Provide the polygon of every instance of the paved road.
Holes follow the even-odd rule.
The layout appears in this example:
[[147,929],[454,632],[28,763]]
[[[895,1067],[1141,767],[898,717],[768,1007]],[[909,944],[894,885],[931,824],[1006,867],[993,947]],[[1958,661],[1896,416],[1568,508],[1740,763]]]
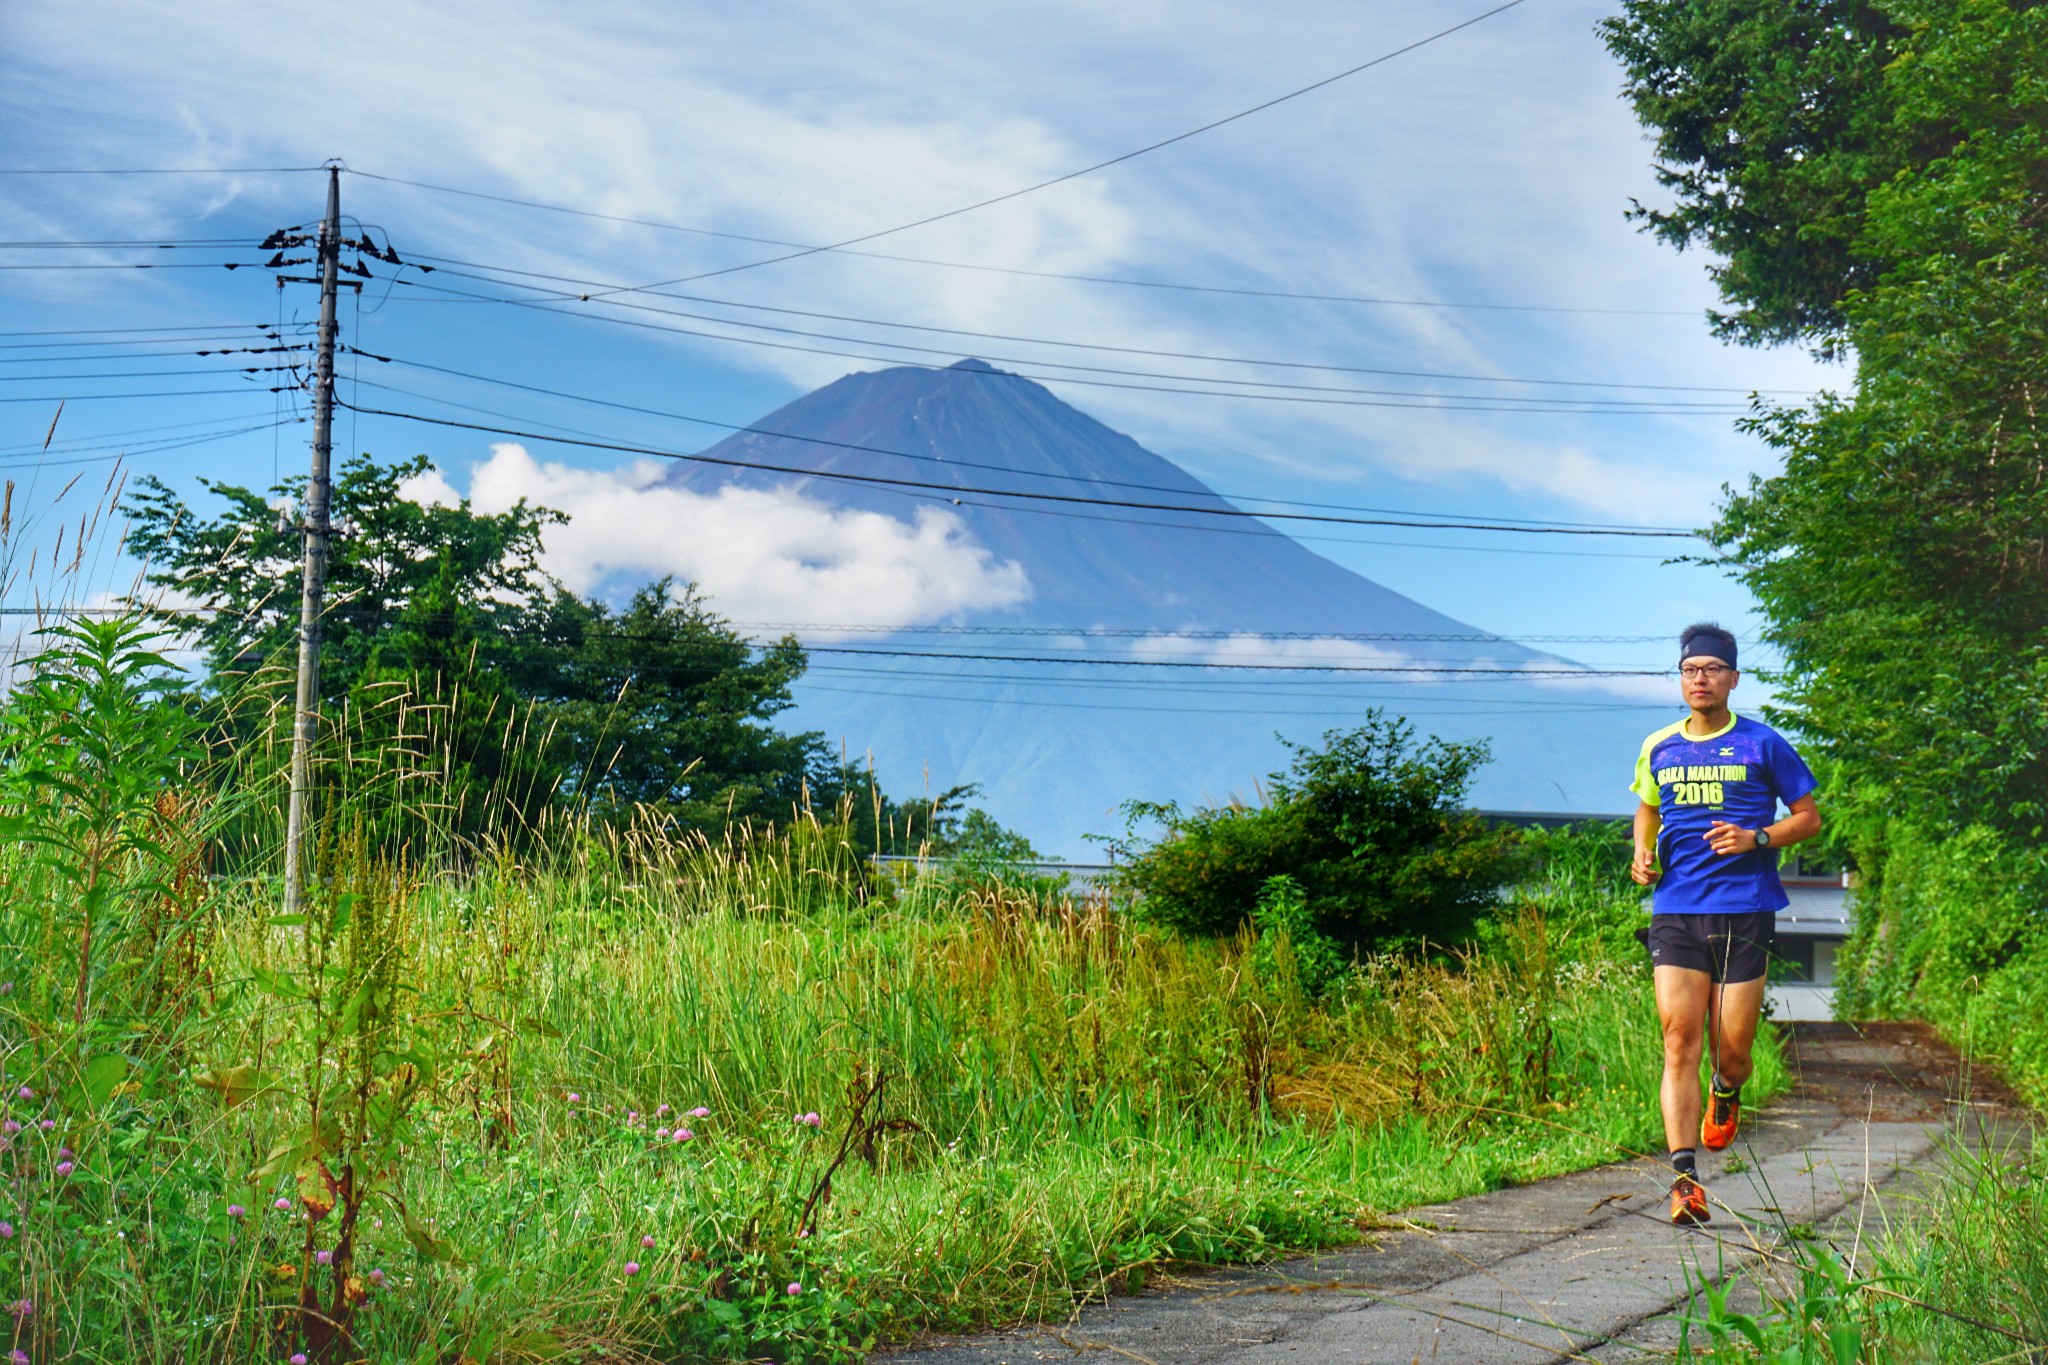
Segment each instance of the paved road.
[[1071,1323],[929,1341],[875,1358],[893,1365],[1026,1365],[1085,1356],[1173,1365],[1392,1365],[1436,1361],[1495,1365],[1648,1359],[1666,1353],[1690,1291],[1768,1256],[1788,1228],[1821,1227],[1837,1238],[1853,1237],[1871,1193],[1902,1192],[1928,1173],[1944,1130],[2006,1140],[2019,1124],[2001,1098],[1953,1099],[1956,1057],[1925,1031],[1912,1025],[1793,1025],[1790,1052],[1799,1080],[1793,1093],[1748,1121],[1733,1164],[1707,1157],[1701,1171],[1718,1206],[1709,1228],[1680,1230],[1665,1222],[1669,1172],[1660,1161],[1625,1162],[1524,1187],[1407,1211],[1410,1227],[1365,1246],[1251,1270],[1201,1272],[1169,1288],[1088,1308]]

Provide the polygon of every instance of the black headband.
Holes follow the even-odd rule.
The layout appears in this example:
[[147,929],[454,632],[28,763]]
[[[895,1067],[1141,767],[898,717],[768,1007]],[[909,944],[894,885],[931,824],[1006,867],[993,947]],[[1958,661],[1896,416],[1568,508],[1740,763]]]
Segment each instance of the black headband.
[[1722,631],[1702,631],[1696,634],[1689,634],[1681,640],[1681,663],[1688,659],[1704,656],[1717,659],[1732,669],[1738,668],[1736,644],[1732,636]]

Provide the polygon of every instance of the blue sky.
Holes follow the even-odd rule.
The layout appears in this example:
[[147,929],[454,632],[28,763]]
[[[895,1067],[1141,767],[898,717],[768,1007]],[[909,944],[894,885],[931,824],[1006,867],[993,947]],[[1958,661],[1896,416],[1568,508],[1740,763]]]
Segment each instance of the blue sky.
[[[1847,378],[1794,350],[1742,351],[1708,336],[1706,258],[1670,252],[1622,219],[1631,196],[1659,203],[1646,144],[1593,30],[1604,4],[1531,0],[1484,23],[1276,108],[1085,178],[873,243],[864,250],[956,263],[951,267],[828,253],[676,286],[697,299],[566,305],[578,317],[435,292],[520,293],[454,276],[454,261],[623,285],[675,279],[779,254],[745,242],[548,213],[346,175],[343,208],[407,254],[452,267],[344,300],[344,335],[373,353],[739,424],[843,373],[883,363],[623,326],[619,319],[910,361],[982,354],[1031,373],[1088,377],[1053,363],[1450,396],[1739,404],[1752,389],[1787,399]],[[1484,3],[862,5],[352,3],[11,6],[0,23],[11,74],[0,99],[8,167],[300,167],[338,156],[357,171],[740,235],[804,243],[836,241],[1030,185],[1304,85],[1478,13]],[[1771,465],[1724,413],[1596,414],[1275,401],[1064,384],[1054,391],[1230,493],[1486,516],[1694,526],[1710,519],[1719,490]],[[1,355],[0,436],[22,546],[75,520],[104,479],[106,446],[262,427],[126,462],[184,487],[201,475],[258,486],[305,465],[305,427],[268,428],[279,402],[254,383],[131,332],[111,351],[14,346]],[[1749,625],[1747,597],[1713,569],[1659,563],[1666,544],[1343,528],[1312,548],[1452,616],[1505,635],[1658,635],[1701,615]],[[0,241],[248,239],[320,213],[320,175],[6,177]],[[0,270],[0,332],[266,323],[312,316],[312,290],[276,291],[262,270]],[[701,449],[718,431],[363,361],[342,373],[415,391],[353,390],[360,402],[451,412],[445,401],[666,448]],[[390,457],[424,450],[459,490],[493,438],[345,415],[337,445]],[[1307,371],[905,331],[882,322],[1151,351],[1476,376],[1455,382]],[[261,258],[247,250],[7,249],[7,266]],[[1004,270],[1412,301],[1341,303],[1094,284]],[[693,554],[783,554],[792,526],[763,524],[762,546],[674,547],[646,567],[690,574]],[[1595,665],[1662,666],[1664,645],[1578,645],[1566,652]],[[532,454],[602,483],[622,459],[535,445]],[[89,590],[118,586],[123,569],[108,545]],[[35,458],[59,396],[71,396],[49,457]],[[858,339],[821,341],[745,328],[763,322]],[[250,389],[108,402],[87,394]],[[593,499],[590,516],[632,517],[631,499]],[[29,378],[162,369],[177,378]],[[774,602],[731,601],[734,617],[761,620]],[[1569,388],[1530,379],[1703,389]],[[52,491],[83,473],[59,514],[46,511]],[[864,320],[832,322],[762,312],[765,307]],[[643,311],[650,306],[725,320],[705,323]]]

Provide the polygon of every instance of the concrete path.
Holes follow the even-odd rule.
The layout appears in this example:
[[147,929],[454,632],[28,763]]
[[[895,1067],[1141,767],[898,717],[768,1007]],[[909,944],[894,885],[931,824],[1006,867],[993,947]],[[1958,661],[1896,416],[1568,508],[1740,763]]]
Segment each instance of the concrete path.
[[1168,1365],[1402,1365],[1423,1360],[1480,1364],[1644,1360],[1668,1354],[1690,1293],[1771,1257],[1789,1231],[1821,1228],[1837,1240],[1856,1237],[1871,1194],[1903,1190],[1938,1158],[1937,1141],[1945,1131],[2008,1140],[2019,1124],[2000,1099],[1954,1100],[1955,1057],[1926,1031],[1909,1025],[1798,1024],[1792,1027],[1790,1053],[1800,1081],[1791,1095],[1749,1119],[1734,1151],[1702,1161],[1702,1175],[1717,1205],[1709,1227],[1678,1230],[1665,1221],[1669,1171],[1660,1161],[1621,1163],[1537,1184],[1407,1211],[1405,1228],[1359,1248],[1257,1268],[1190,1274],[1171,1287],[1089,1308],[1068,1324],[930,1341],[876,1358],[901,1365],[1019,1365],[1091,1355]]

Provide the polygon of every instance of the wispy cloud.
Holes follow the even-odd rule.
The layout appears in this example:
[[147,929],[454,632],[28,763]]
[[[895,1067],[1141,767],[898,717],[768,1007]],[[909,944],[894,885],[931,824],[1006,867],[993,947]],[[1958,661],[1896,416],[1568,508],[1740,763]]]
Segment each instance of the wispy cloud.
[[[288,14],[239,0],[194,13],[129,0],[13,15],[23,74],[16,99],[52,116],[39,135],[53,159],[153,162],[307,161],[341,152],[366,169],[611,212],[799,241],[830,241],[1001,193],[1260,99],[1469,14],[1469,6],[1360,7],[1319,0],[1281,22],[1238,6],[946,8],[889,0],[869,6],[675,7],[625,0],[567,8],[526,0],[422,7],[390,0],[310,0]],[[878,243],[878,249],[1024,269],[1267,285],[1389,297],[1688,310],[1708,301],[1697,265],[1638,238],[1618,217],[1631,193],[1652,193],[1639,136],[1613,96],[1617,77],[1590,32],[1599,0],[1520,9],[1307,99],[1112,171]],[[1180,352],[1287,357],[1443,372],[1802,386],[1814,373],[1800,357],[1720,349],[1693,320],[1263,303],[821,256],[699,282],[696,293],[866,317]],[[1718,485],[1764,459],[1717,420],[1570,417],[1319,408],[1067,386],[1061,394],[1226,483],[1280,476],[1500,493],[1655,520],[1701,520]],[[776,254],[772,249],[517,210],[353,180],[350,202],[422,251],[586,278],[648,283]],[[795,343],[910,358],[872,343],[888,338],[981,352],[1246,379],[1273,371],[939,338],[839,324],[868,343]],[[844,358],[673,337],[690,362],[809,387],[866,364]],[[96,185],[93,211],[167,223],[265,186]],[[522,334],[560,325],[527,313],[507,315]],[[37,204],[45,228],[66,206]]]
[[[921,508],[909,522],[870,512],[834,509],[787,490],[727,488],[708,496],[659,485],[665,470],[648,461],[614,471],[596,471],[537,461],[520,445],[501,444],[469,472],[467,498],[478,512],[500,514],[521,500],[568,514],[569,522],[546,529],[543,567],[572,591],[614,595],[664,575],[700,586],[721,613],[732,619],[824,627],[810,633],[829,637],[832,624],[916,625],[940,621],[967,610],[1004,608],[1024,601],[1031,591],[1024,570],[977,545],[950,511]],[[406,485],[404,495],[426,503],[453,503],[463,494],[436,468]]]

